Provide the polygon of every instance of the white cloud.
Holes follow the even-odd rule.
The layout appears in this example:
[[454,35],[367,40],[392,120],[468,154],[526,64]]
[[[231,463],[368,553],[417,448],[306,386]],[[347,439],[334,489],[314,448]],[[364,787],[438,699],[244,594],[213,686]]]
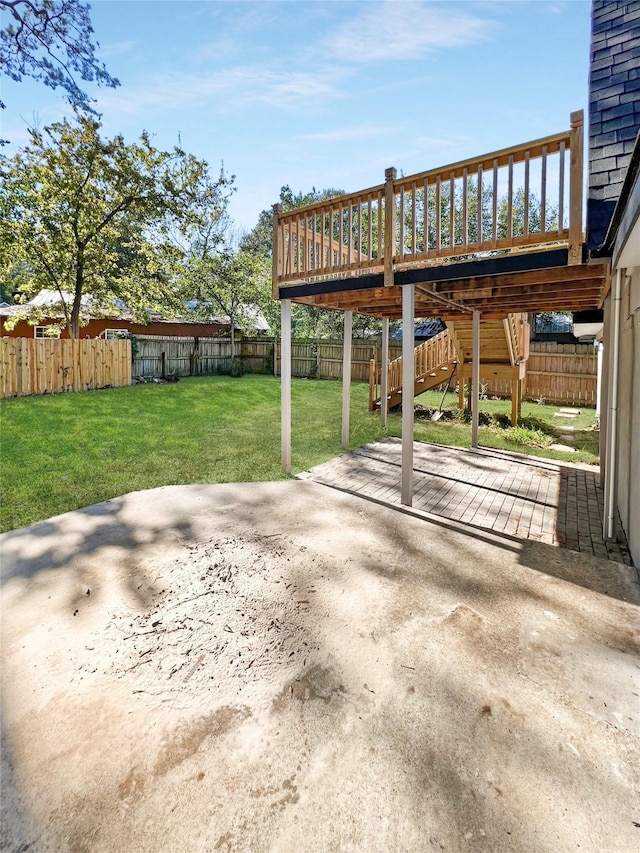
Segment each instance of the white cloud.
[[280,72],[261,67],[239,67],[216,72],[191,74],[177,72],[148,77],[137,90],[105,91],[99,95],[98,109],[134,113],[151,109],[171,111],[209,103],[213,100],[226,109],[260,104],[279,109],[303,112],[315,111],[320,100],[342,96],[335,88],[327,72]]
[[450,4],[445,8],[419,2],[396,2],[385,0],[366,4],[359,16],[341,24],[340,28],[326,38],[323,45],[330,55],[344,62],[363,63],[382,60],[416,59],[430,52],[444,48],[459,47],[488,38],[491,21],[468,13]]

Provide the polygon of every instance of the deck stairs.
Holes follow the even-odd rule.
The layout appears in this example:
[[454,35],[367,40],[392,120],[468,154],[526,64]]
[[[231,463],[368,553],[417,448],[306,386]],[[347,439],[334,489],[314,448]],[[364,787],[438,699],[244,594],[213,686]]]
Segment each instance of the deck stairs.
[[[450,377],[457,382],[461,399],[463,382],[470,377],[472,356],[472,320],[466,317],[447,323],[447,329],[416,347],[414,351],[414,397],[436,387],[444,385]],[[510,314],[505,319],[481,321],[480,338],[481,377],[491,378],[497,377],[518,382],[524,378],[529,351],[528,343],[529,331],[526,314]],[[392,408],[402,403],[402,356],[390,362],[388,366],[388,407]],[[369,408],[373,411],[380,408],[381,395],[380,382],[380,366],[371,362]],[[517,414],[514,410],[513,421],[517,420]],[[519,397],[515,404],[519,407]]]
[[[414,351],[414,397],[447,382],[457,366],[458,358],[452,336],[447,329],[416,347]],[[388,408],[401,404],[403,391],[402,382],[402,366],[403,360],[401,356],[388,364]],[[379,409],[381,400],[380,381],[380,370],[373,365],[370,378],[370,410]]]

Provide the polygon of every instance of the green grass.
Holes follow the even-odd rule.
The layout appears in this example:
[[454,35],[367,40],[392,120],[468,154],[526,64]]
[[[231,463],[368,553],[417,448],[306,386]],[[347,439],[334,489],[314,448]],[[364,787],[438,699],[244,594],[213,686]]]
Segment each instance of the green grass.
[[[0,459],[2,488],[0,530],[12,529],[132,491],[170,484],[269,480],[283,478],[280,469],[279,402],[280,384],[273,377],[252,375],[238,378],[220,376],[188,379],[169,385],[152,384],[91,392],[4,400],[1,405]],[[340,453],[341,383],[328,381],[293,380],[293,470],[304,470]],[[510,412],[510,401],[481,401],[481,413],[492,422],[480,428],[480,444],[571,461],[597,462],[597,434],[592,431],[594,415],[589,409],[570,425],[586,432],[574,433],[578,454],[558,454],[546,448],[508,441],[498,422]],[[439,406],[440,393],[428,392],[417,399],[416,440],[469,447],[470,426],[448,412],[447,418],[433,424],[425,410]],[[368,387],[360,383],[352,386],[351,447],[359,446],[383,435],[401,435],[400,413],[391,413],[386,433],[380,429],[379,416],[368,412]],[[524,403],[523,427],[557,438],[553,414],[557,407]],[[444,407],[455,408],[456,396],[449,394]]]

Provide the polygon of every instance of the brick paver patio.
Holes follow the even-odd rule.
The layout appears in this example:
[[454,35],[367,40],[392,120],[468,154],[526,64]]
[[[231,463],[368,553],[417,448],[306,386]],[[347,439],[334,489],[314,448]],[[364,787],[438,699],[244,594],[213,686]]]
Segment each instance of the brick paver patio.
[[[491,449],[468,450],[416,442],[414,446],[414,508],[426,512],[486,529],[591,554],[630,565],[631,561],[626,542],[605,542],[602,536],[603,496],[598,469],[562,463]],[[307,474],[314,481],[394,505],[400,505],[401,441],[394,437],[377,441],[315,467]]]

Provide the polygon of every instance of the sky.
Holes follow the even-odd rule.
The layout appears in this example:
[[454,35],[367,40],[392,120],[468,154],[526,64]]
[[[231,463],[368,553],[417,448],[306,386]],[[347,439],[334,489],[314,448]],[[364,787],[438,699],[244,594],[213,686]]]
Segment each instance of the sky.
[[[229,212],[239,230],[250,230],[261,211],[278,201],[281,186],[289,185],[294,192],[330,188],[351,192],[384,182],[384,169],[390,165],[407,175],[568,129],[570,111],[586,108],[591,4],[584,0],[414,2],[410,0],[257,0],[93,0],[91,14],[99,56],[122,85],[114,90],[85,86],[102,116],[104,136],[122,133],[131,142],[147,129],[157,146],[168,150],[180,140],[183,148],[236,178]],[[4,154],[27,142],[27,126],[43,126],[72,114],[62,95],[28,79],[15,83],[2,76],[2,135],[11,141]]]

